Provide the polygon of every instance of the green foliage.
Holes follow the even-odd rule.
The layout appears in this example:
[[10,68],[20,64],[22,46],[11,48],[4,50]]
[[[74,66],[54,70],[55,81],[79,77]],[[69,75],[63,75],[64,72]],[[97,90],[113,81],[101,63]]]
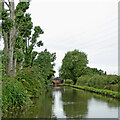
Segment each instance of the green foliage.
[[21,62],[23,60],[24,56],[24,54],[19,51],[16,52],[17,56],[17,62]]
[[13,23],[12,19],[7,19],[3,22],[2,23],[2,30],[3,28],[5,32],[8,33],[9,33],[13,26]]
[[19,49],[23,47],[23,37],[19,35],[17,35],[16,39],[15,43],[16,41],[15,48],[17,48]]
[[16,8],[15,13],[15,14],[19,13],[17,12],[20,11],[20,10],[24,12],[26,12],[26,11],[29,7],[30,3],[28,2],[19,2]]
[[10,109],[14,109],[14,108],[23,106],[23,105],[28,102],[27,101],[29,102],[31,97],[39,97],[46,89],[47,91],[47,85],[49,84],[46,84],[45,80],[42,75],[42,73],[40,73],[39,68],[36,66],[35,66],[31,68],[25,68],[17,73],[17,74],[16,78],[11,78],[7,76],[3,76],[2,81],[2,96],[3,104],[2,102],[3,106],[3,112],[7,112]]
[[98,75],[106,74],[106,71],[104,74],[104,71],[100,69],[99,71],[97,68],[93,68],[87,67],[83,70],[83,74],[85,75],[89,75],[100,74]]
[[[32,44],[36,42],[38,40],[35,38],[39,37],[39,35],[44,33],[42,29],[41,30],[40,26],[36,26],[34,29],[34,33],[32,37],[31,42]],[[42,42],[41,41],[41,43],[42,43]]]
[[[55,66],[54,62],[56,58],[56,54],[54,53],[51,54],[49,51],[48,52],[46,48],[45,50],[40,53],[39,54],[37,58],[37,59],[34,60],[34,65],[39,67],[39,71],[41,71],[42,75],[45,79],[45,80],[49,79],[54,75],[55,71],[53,70],[54,64]],[[46,82],[48,82],[47,80]]]
[[78,78],[77,84],[79,85],[83,85],[97,88],[102,89],[106,89],[118,91],[118,76],[116,75],[101,75],[95,74],[97,75],[90,75],[92,76],[88,75],[85,75]]
[[44,79],[37,66],[35,67],[29,68],[25,68],[17,73],[16,79],[22,83],[26,91],[30,98],[31,97],[39,97],[39,96],[42,92],[44,88],[46,88],[45,80]]
[[65,84],[73,84],[73,80],[67,79],[65,80]]
[[[37,37],[39,37],[41,33],[42,35],[44,33],[42,29],[38,26],[37,25],[34,29],[34,33],[33,33],[32,37],[28,37],[28,39],[26,42],[26,49],[24,53],[25,55],[25,59],[24,64],[25,62],[24,66],[26,67],[34,65],[33,64],[33,62],[36,56],[37,56],[37,52],[34,52],[33,50],[36,45],[39,47],[44,45],[43,44],[42,41],[38,41],[37,43]],[[31,44],[29,47],[29,45],[27,46],[27,41],[29,43],[30,40]]]
[[24,13],[23,11],[19,11],[16,16],[15,21],[17,24],[22,24],[23,23]]
[[36,43],[38,44],[37,45],[38,47],[43,46],[43,45],[42,41],[40,41]]
[[7,111],[8,110],[13,108],[13,106],[16,107],[21,107],[22,105],[27,103],[28,100],[29,102],[29,98],[26,92],[25,93],[25,89],[22,84],[22,83],[13,78],[10,78],[6,76],[3,76],[2,79],[2,100],[3,112]]
[[87,56],[84,52],[80,52],[77,50],[75,50],[67,53],[62,61],[62,65],[60,71],[59,70],[60,74],[60,78],[61,77],[65,79],[71,79],[75,81],[76,83],[77,77],[79,77],[83,74],[83,70],[85,69],[88,62],[87,57]]
[[7,58],[4,54],[5,51],[4,50],[0,50],[0,59],[2,63],[2,67],[1,71],[2,69],[2,74],[5,74],[6,71],[5,64],[8,60],[8,56]]
[[8,10],[2,10],[2,20],[6,20],[9,15],[10,14],[6,11]]
[[[31,17],[29,13],[26,13],[26,11],[29,7],[29,2],[19,2],[17,6],[16,5],[16,9],[13,8],[15,7],[10,8],[11,3],[8,2],[8,5],[6,9],[5,7],[3,11],[2,9],[2,31],[8,34],[3,34],[4,38],[6,38],[4,43],[7,44],[4,46],[8,46],[7,51],[5,55],[7,55],[4,57],[9,56],[9,58],[11,57],[10,56],[6,54],[10,52],[9,51],[12,47],[13,45],[14,49],[12,52],[14,53],[14,57],[10,59],[7,60],[9,61],[6,61],[6,66],[5,64],[6,69],[6,71],[9,65],[7,65],[7,64],[10,64],[9,60],[14,59],[16,58],[17,60],[17,64],[19,64],[19,62],[22,62],[24,58],[24,55],[23,51],[25,51],[27,40],[27,38],[29,38],[31,34],[31,29],[32,31],[33,24],[31,20]],[[11,67],[15,69],[17,67]],[[15,27],[14,28],[14,29],[11,28]],[[12,19],[11,17],[12,15]]]
[[[20,36],[22,36],[26,38],[26,37],[29,37],[31,35],[31,29],[32,29],[33,25],[32,21],[31,21],[31,17],[29,13],[26,13],[25,15],[21,16],[21,19],[20,16],[18,15],[18,17],[16,18],[16,23],[17,24],[16,27],[19,27],[19,31],[20,31]],[[22,13],[21,13],[22,14]],[[18,21],[18,22],[17,21]],[[20,27],[19,26],[20,26]]]
[[[33,63],[38,53],[38,52],[34,51],[34,47],[39,46],[37,47],[43,46],[43,42],[41,40],[37,40],[38,36],[39,38],[41,33],[42,34],[45,32],[39,27],[41,26],[36,26],[35,25],[34,30],[32,35],[33,24],[30,13],[26,13],[26,11],[29,7],[29,2],[19,2],[15,10],[12,8],[13,13],[9,11],[11,10],[10,9],[8,5],[8,10],[3,10],[2,13],[2,29],[5,34],[3,35],[6,41],[4,46],[8,46],[8,48],[3,50],[0,55],[0,60],[2,57],[2,71],[4,76],[3,77],[3,106],[4,110],[6,110],[10,108],[19,107],[23,105],[30,97],[39,97],[42,92],[46,89],[48,84],[52,78],[52,75],[53,77],[55,71],[53,70],[55,57],[56,59],[55,53],[51,54],[46,50],[38,55],[38,57],[36,60],[36,65],[35,63],[33,67]],[[16,71],[17,75],[16,78],[10,78],[4,75],[8,72],[6,72],[9,65],[9,60],[15,60],[16,60],[17,64],[13,61],[12,69],[10,72]],[[12,53],[13,52],[13,56],[12,58],[8,55],[10,49]],[[14,16],[11,20],[11,15]],[[15,49],[12,51],[12,47]]]

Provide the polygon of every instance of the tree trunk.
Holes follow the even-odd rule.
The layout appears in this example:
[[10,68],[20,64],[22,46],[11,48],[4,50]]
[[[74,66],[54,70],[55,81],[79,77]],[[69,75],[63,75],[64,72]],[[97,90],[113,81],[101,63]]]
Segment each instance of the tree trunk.
[[[9,56],[8,65],[8,69],[7,67],[8,71],[8,75],[12,77],[15,75],[13,65],[13,56],[14,48],[14,44],[15,36],[14,38],[15,30],[15,21],[14,8],[14,0],[11,0],[11,1],[9,5],[10,13],[10,17],[13,21],[14,27],[11,29],[9,39],[9,53],[8,58]],[[15,66],[15,68],[16,68],[16,67]]]
[[73,85],[75,85],[77,82],[76,78],[75,80],[74,78],[73,83],[74,81]]
[[[7,59],[6,60],[6,66],[5,64],[6,68],[6,74],[9,74],[9,68],[8,70],[9,62],[9,54],[8,41],[8,37],[7,33],[3,30],[4,46],[5,54],[5,55]],[[4,11],[4,0],[2,2],[2,8]],[[4,20],[3,21],[4,23]]]
[[13,75],[11,74],[15,74],[13,72],[13,47],[12,45],[9,49],[9,55],[8,68],[8,75],[12,77]]
[[[14,61],[13,58],[14,47],[16,36],[17,32],[16,34],[15,18],[14,9],[15,11],[14,6],[14,0],[12,0],[7,4],[9,5],[7,5],[10,11],[10,19],[14,20],[13,21],[13,26],[10,32],[9,31],[9,36],[8,38],[8,33],[7,33],[3,30],[4,45],[5,49],[5,56],[7,57],[6,68],[6,74],[12,77],[15,76],[16,76],[16,58]],[[5,1],[3,0],[2,3],[2,8],[4,11],[5,6],[4,8]]]
[[16,57],[13,61],[13,66],[14,66],[13,70],[14,68],[13,77],[16,77],[16,74],[17,70],[16,69],[17,59]]

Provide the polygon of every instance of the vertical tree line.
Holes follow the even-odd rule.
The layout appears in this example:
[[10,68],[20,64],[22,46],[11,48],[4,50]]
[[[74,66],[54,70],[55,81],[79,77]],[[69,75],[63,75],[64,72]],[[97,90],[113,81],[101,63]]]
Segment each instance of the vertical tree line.
[[[30,3],[30,1],[24,2],[19,2],[15,9],[15,5],[14,0],[10,1],[10,0],[7,1],[3,0],[2,3],[2,34],[4,42],[4,61],[3,61],[5,65],[5,73],[11,77],[15,77],[16,75],[17,70],[21,70],[24,67],[32,66],[33,65],[33,61],[38,53],[35,51],[33,51],[34,47],[37,46],[39,47],[44,45],[43,44],[42,41],[36,39],[41,36],[39,35],[44,33],[40,26],[35,26],[34,29],[33,28],[33,22],[31,21],[31,17],[29,13],[26,13],[26,11],[29,7]],[[31,30],[34,30],[33,35]]]

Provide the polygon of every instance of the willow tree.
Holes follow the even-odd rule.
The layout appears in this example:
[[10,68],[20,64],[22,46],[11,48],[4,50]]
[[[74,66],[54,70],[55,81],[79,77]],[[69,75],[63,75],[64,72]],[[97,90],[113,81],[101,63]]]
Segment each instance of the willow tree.
[[[20,65],[19,68],[22,69],[23,67],[23,63],[25,58],[25,54],[28,50],[28,49],[30,50],[29,54],[32,54],[33,50],[33,48],[37,43],[39,47],[42,43],[41,41],[37,42],[37,37],[39,37],[39,35],[43,33],[42,29],[38,26],[35,27],[34,30],[35,31],[31,38],[31,31],[33,27],[33,22],[32,24],[31,18],[29,13],[26,13],[26,11],[29,7],[30,1],[26,2],[19,2],[15,9],[14,0],[10,1],[8,0],[7,2],[4,0],[2,2],[2,33],[4,41],[4,48],[6,59],[6,74],[12,77],[14,77],[16,73],[16,69],[17,63],[18,61]],[[29,44],[29,39],[31,42],[30,46]]]

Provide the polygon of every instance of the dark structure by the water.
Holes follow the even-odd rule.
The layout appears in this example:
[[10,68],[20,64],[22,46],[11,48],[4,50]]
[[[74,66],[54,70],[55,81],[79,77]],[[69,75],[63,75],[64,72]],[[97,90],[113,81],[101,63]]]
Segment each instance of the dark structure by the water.
[[52,82],[53,82],[53,85],[60,84],[64,83],[64,80],[60,78],[54,78]]

